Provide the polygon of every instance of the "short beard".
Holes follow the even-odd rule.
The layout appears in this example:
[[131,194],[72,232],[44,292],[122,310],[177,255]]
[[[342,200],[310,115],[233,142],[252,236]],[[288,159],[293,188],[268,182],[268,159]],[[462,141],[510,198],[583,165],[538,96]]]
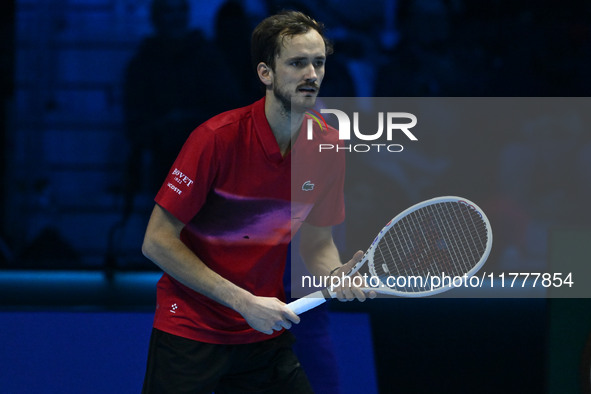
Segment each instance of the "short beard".
[[275,85],[273,88],[273,93],[275,97],[281,104],[282,109],[285,115],[290,115],[292,112],[297,114],[301,114],[305,113],[309,109],[314,107],[316,100],[314,97],[314,102],[310,105],[299,105],[295,103],[292,103],[291,98],[288,98],[287,95],[280,91]]

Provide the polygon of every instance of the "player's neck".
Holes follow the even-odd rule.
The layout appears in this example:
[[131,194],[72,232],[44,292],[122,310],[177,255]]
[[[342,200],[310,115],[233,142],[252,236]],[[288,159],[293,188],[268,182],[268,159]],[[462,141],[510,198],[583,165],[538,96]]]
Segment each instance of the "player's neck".
[[293,113],[285,108],[278,100],[270,99],[268,94],[265,103],[265,114],[270,126],[279,146],[282,155],[285,156],[291,148],[291,143],[297,136],[297,134],[300,130],[304,115],[305,114]]

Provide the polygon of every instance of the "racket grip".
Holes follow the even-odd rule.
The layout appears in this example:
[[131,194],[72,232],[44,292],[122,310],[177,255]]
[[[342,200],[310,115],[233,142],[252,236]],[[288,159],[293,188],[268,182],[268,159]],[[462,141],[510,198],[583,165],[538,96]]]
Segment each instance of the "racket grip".
[[291,309],[295,314],[299,315],[324,303],[326,299],[323,291],[318,291],[313,293],[312,293],[305,297],[299,299],[288,304],[287,303],[287,307]]

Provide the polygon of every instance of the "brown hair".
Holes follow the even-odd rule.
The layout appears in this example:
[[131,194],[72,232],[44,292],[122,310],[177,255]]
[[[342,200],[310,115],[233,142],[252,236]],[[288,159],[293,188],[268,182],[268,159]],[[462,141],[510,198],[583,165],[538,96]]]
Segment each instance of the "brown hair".
[[279,55],[284,38],[307,33],[311,29],[316,30],[322,37],[324,41],[326,49],[326,55],[330,55],[333,50],[332,43],[324,36],[324,25],[318,22],[312,18],[298,11],[284,11],[280,13],[266,18],[254,29],[251,39],[251,59],[255,69],[260,62],[263,62],[273,70],[275,66],[275,57]]

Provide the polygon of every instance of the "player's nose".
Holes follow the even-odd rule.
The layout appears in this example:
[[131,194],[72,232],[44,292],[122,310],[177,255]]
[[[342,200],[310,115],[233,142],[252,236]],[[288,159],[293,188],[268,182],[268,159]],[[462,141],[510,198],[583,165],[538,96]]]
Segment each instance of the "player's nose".
[[311,64],[306,67],[305,73],[304,77],[305,76],[306,81],[315,81],[319,78],[318,77],[317,71],[313,64]]

